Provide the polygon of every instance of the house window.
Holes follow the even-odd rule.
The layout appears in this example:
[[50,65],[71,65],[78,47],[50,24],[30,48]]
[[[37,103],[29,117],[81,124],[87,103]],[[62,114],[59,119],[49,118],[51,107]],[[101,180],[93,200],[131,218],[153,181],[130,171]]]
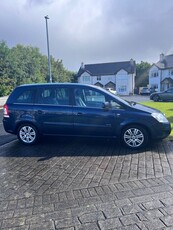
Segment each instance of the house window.
[[90,80],[90,76],[83,76],[83,81],[85,82],[89,82]]
[[151,84],[150,88],[151,92],[154,91],[152,92],[158,91],[158,84]]
[[159,73],[157,72],[152,72],[151,76],[154,77],[158,77],[159,75]]
[[101,76],[97,76],[97,81],[101,81]]
[[173,70],[170,70],[170,75],[173,75]]
[[121,92],[122,93],[127,91],[127,86],[125,85],[123,85],[119,87],[119,92]]

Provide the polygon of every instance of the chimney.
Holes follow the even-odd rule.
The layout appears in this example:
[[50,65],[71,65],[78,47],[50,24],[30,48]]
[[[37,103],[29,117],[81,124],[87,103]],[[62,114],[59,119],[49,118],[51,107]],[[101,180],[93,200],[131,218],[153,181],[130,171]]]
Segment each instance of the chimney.
[[83,62],[81,62],[81,69],[85,69],[85,66]]
[[163,53],[161,53],[160,56],[160,62],[163,62],[164,58],[165,57]]
[[130,63],[133,67],[134,64],[134,61],[131,57],[130,62]]

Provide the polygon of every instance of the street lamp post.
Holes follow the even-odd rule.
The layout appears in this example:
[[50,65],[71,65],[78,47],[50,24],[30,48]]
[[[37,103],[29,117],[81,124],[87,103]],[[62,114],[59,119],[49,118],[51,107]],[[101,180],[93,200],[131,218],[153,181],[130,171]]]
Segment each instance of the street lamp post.
[[48,24],[47,20],[49,19],[48,14],[46,17],[45,15],[46,25],[46,30],[47,40],[47,44],[48,58],[48,68],[49,72],[48,70],[49,74],[49,80],[51,84],[52,82],[51,67],[50,53],[49,50],[49,41],[48,28]]

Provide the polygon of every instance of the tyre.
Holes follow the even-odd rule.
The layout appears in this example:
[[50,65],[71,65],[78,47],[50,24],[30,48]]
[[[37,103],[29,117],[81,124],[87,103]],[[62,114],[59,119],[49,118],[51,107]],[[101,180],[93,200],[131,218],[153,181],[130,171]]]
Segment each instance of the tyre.
[[154,95],[153,100],[156,102],[160,101],[160,97],[158,95]]
[[122,133],[122,138],[121,138],[125,146],[126,146],[132,149],[136,149],[144,147],[148,144],[149,140],[148,134],[145,128],[141,127],[137,125],[133,125],[125,128],[124,129]]
[[20,142],[26,145],[31,145],[35,144],[38,140],[39,138],[39,134],[37,130],[34,125],[28,124],[23,124],[18,128],[17,135]]

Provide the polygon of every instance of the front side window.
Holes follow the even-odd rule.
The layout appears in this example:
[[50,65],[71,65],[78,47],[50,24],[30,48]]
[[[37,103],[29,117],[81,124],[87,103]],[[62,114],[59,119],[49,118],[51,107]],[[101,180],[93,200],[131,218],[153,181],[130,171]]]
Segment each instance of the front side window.
[[80,88],[74,90],[75,100],[76,106],[83,107],[97,108],[101,108],[103,109],[105,105],[105,103],[109,103],[110,108],[115,109],[122,109],[121,103],[119,103],[111,97],[110,96],[103,93],[94,89],[84,88],[85,89]]
[[105,95],[102,93],[98,91],[93,89],[85,88],[84,89],[80,88],[81,89],[75,89],[74,92],[76,106],[85,107],[96,107],[103,108],[103,105],[106,101]]
[[123,106],[122,106],[114,100],[110,100],[110,107],[113,109],[123,109]]

